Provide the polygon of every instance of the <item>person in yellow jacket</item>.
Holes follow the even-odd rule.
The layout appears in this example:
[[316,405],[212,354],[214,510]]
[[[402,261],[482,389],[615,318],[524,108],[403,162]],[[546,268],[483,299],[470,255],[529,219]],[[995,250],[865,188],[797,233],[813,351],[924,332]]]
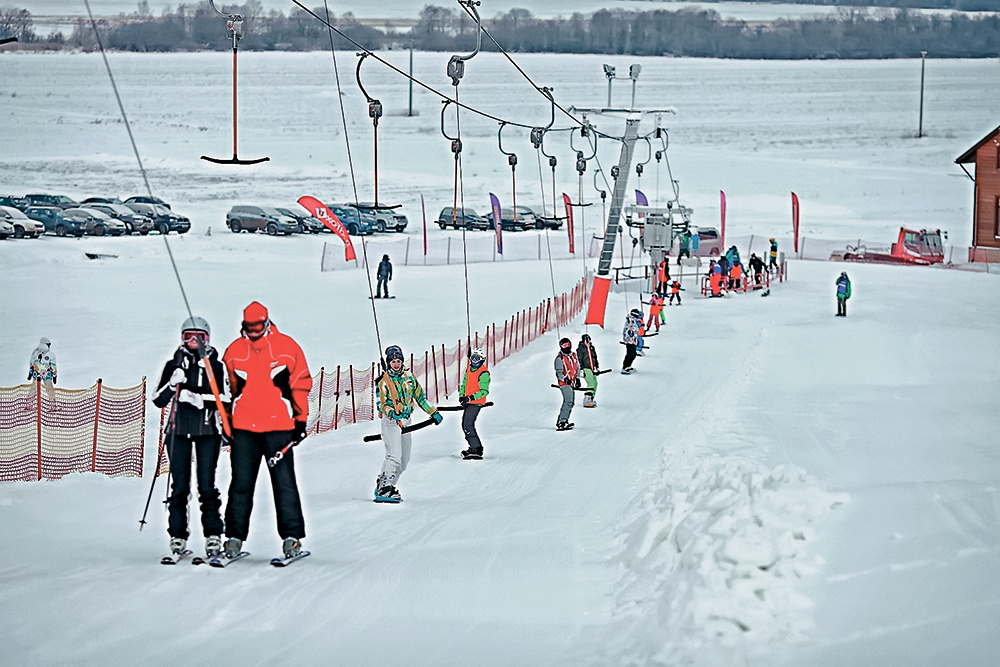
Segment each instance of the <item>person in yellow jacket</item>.
[[459,394],[459,400],[464,409],[462,427],[468,445],[467,449],[461,452],[464,460],[481,460],[483,456],[483,447],[475,426],[476,419],[488,396],[491,378],[490,372],[486,367],[486,355],[483,348],[476,347],[471,350],[469,358],[469,364],[461,383]]
[[411,422],[411,417],[415,402],[440,425],[443,417],[436,408],[428,402],[424,392],[416,378],[403,367],[404,357],[400,346],[392,345],[385,349],[386,370],[377,382],[377,406],[381,421],[381,433],[386,452],[386,457],[376,482],[375,502],[399,503],[402,499],[395,485],[399,477],[406,468],[410,459],[412,434],[402,432]]

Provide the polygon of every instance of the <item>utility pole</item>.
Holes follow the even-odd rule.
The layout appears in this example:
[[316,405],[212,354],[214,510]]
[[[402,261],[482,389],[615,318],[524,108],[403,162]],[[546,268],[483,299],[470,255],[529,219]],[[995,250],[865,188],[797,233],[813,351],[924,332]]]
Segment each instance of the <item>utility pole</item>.
[[924,96],[925,68],[926,51],[921,51],[921,72],[920,95],[920,108],[919,115],[918,138],[923,137],[922,130],[923,118]]
[[409,58],[409,101],[408,116],[413,117],[413,42],[411,38]]

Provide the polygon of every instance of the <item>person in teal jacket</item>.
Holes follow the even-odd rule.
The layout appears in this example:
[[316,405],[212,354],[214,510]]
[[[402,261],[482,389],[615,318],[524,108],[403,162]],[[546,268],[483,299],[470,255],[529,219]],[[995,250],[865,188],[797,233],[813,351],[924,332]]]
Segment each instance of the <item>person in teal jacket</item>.
[[851,285],[850,280],[846,272],[842,272],[836,281],[837,311],[837,316],[841,316],[846,317],[846,305],[847,301],[851,296]]

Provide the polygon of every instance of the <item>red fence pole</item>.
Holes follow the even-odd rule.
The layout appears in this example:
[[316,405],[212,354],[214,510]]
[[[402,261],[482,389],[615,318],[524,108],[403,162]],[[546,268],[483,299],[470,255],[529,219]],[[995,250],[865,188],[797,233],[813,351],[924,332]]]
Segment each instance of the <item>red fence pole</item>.
[[95,409],[95,414],[93,434],[92,459],[92,463],[91,468],[92,472],[96,472],[96,460],[98,441],[98,429],[100,414],[100,409],[102,386],[102,379],[98,377],[97,384],[97,391]]
[[431,351],[431,355],[434,372],[434,376],[435,404],[440,400],[438,388],[438,370],[436,360],[436,350],[434,346],[432,346]]
[[447,364],[446,348],[442,343],[442,361],[443,367],[442,374],[444,382],[444,395],[447,396],[449,392],[448,390],[447,373],[448,375]]
[[42,481],[42,429],[41,406],[41,381],[36,378],[36,415],[37,437],[37,466],[38,480]]
[[322,417],[323,394],[325,387],[325,367],[321,366],[320,379],[320,385],[318,401],[316,428],[316,433],[320,434],[320,425]]
[[349,365],[349,373],[350,391],[352,407],[352,423],[357,423],[355,392],[354,380],[353,371],[353,365]]
[[335,431],[338,428],[339,416],[339,401],[341,385],[341,374],[340,365],[338,365],[336,372],[336,388],[334,396],[335,396],[335,414],[333,427]]

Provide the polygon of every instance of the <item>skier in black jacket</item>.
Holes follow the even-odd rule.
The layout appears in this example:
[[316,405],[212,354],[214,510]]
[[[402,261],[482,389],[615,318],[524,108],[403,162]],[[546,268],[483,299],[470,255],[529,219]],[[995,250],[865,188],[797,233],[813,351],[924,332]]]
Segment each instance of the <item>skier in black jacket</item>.
[[388,283],[392,278],[392,267],[389,256],[385,253],[378,267],[377,274],[377,283],[376,287],[375,298],[380,298],[380,295],[385,298],[389,298],[388,289]]
[[596,375],[600,369],[597,354],[590,335],[585,333],[582,336],[577,348],[577,354],[583,378],[587,385],[587,389],[584,393],[584,408],[597,408],[595,397],[598,384]]
[[[222,440],[220,420],[215,397],[205,370],[205,359],[210,363],[223,406],[231,402],[228,376],[216,350],[209,345],[210,329],[207,321],[199,317],[187,318],[182,327],[182,344],[164,367],[159,384],[151,400],[159,408],[170,406],[169,422],[164,436],[169,460],[172,485],[168,503],[169,512],[168,531],[171,551],[175,558],[186,551],[186,542],[189,535],[187,507],[191,484],[191,461],[193,448],[197,461],[196,470],[198,494],[207,557],[212,558],[221,552],[224,526],[220,513],[221,495],[215,484],[215,476]],[[203,346],[205,358],[199,358],[199,346]]]

